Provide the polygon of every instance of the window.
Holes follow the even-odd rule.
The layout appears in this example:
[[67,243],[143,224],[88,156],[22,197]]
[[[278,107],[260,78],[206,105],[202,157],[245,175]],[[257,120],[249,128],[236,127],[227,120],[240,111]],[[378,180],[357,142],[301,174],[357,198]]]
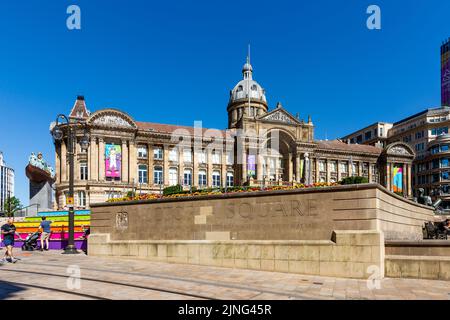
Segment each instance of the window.
[[232,187],[234,184],[234,177],[232,172],[228,172],[226,178],[226,186],[228,187]]
[[154,169],[154,184],[161,185],[159,184],[163,184],[163,168],[160,166],[155,166]]
[[326,171],[325,166],[325,161],[321,161],[323,160],[319,161],[319,170],[320,172],[324,172]]
[[374,130],[374,136],[377,137],[378,135],[378,130],[376,127]]
[[348,163],[346,162],[340,162],[339,165],[339,171],[342,173],[348,173]]
[[449,150],[449,145],[441,145],[440,151],[443,152],[448,152]]
[[154,150],[154,159],[157,160],[162,160],[163,158],[163,148],[159,147],[156,147]]
[[138,180],[140,184],[147,184],[148,182],[148,173],[147,166],[145,165],[139,165],[138,168]]
[[380,137],[383,137],[384,132],[384,128],[382,127],[379,128],[379,133]]
[[432,183],[440,182],[439,181],[439,174],[437,173],[435,174],[433,174],[432,177]]
[[78,191],[78,206],[81,207],[86,207],[86,192],[84,191]]
[[362,143],[363,139],[362,140],[362,135],[358,135],[360,136],[357,136],[356,141],[357,144]]
[[443,174],[441,176],[443,181],[444,180],[449,180],[449,173],[450,172],[446,171],[441,173]]
[[432,169],[436,169],[439,168],[439,159],[434,159],[432,162]]
[[233,165],[233,152],[231,151],[227,153],[226,156],[226,164],[229,165]]
[[190,169],[185,169],[184,171],[184,175],[183,184],[186,185],[190,185],[188,186],[192,185],[192,170]]
[[440,128],[435,128],[431,129],[431,135],[437,135],[448,134],[448,127],[442,127]]
[[192,150],[190,149],[184,149],[183,154],[183,159],[185,163],[188,162],[186,163],[191,163],[192,161]]
[[372,136],[372,132],[371,131],[367,131],[365,134],[365,140],[370,140]]
[[219,187],[221,186],[220,179],[220,172],[218,171],[213,171],[212,177],[213,179],[212,183],[213,187]]
[[216,151],[213,151],[212,156],[212,163],[215,164],[220,164],[220,152]]
[[442,158],[441,161],[441,167],[446,168],[444,167],[449,167],[449,159],[447,158]]
[[198,152],[198,162],[201,164],[205,164],[206,162],[206,153],[203,149],[202,151]]
[[169,152],[169,161],[177,162],[178,160],[178,150],[176,148],[172,148]]
[[80,180],[88,180],[88,168],[87,163],[80,163]]
[[357,176],[358,174],[358,164],[357,162],[355,163],[356,162],[352,163],[352,174],[353,176]]
[[354,144],[355,143],[355,139],[353,138],[351,138],[350,141],[351,144]]
[[337,162],[333,161],[331,162],[330,163],[330,172],[335,173],[337,172]]
[[145,146],[139,146],[138,149],[138,158],[145,159],[147,158],[147,147]]
[[206,186],[207,184],[207,178],[206,171],[204,170],[200,170],[198,176],[198,183],[200,187]]
[[169,171],[169,184],[170,186],[177,185],[178,183],[178,170],[175,168],[170,168]]

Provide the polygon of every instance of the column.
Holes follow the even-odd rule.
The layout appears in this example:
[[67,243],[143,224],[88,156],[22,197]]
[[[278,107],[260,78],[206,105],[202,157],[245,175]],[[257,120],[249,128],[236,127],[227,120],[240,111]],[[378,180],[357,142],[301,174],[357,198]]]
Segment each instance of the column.
[[148,185],[150,186],[154,184],[153,176],[154,176],[153,170],[154,168],[154,153],[153,146],[152,144],[148,144],[147,148],[148,166],[148,172],[147,170],[148,178]]
[[289,152],[288,157],[288,181],[289,183],[293,182],[293,165],[292,156],[292,152]]
[[259,154],[257,156],[257,179],[258,183],[262,183],[263,177],[263,156]]
[[62,140],[61,143],[61,166],[60,171],[61,181],[62,183],[67,182],[67,149],[66,144],[64,140]]
[[163,185],[167,186],[169,183],[169,147],[168,145],[164,145],[163,148],[164,153],[163,158],[163,174],[164,178]]
[[301,181],[301,177],[302,179],[301,174],[300,165],[301,161],[300,157],[300,153],[297,153],[295,158],[296,162],[296,180],[299,184]]
[[105,181],[105,145],[104,140],[103,138],[99,138],[99,150],[98,154],[99,170],[99,181]]
[[221,174],[222,186],[225,187],[226,185],[226,181],[227,167],[226,156],[226,152],[223,150],[226,148],[223,148],[222,152],[221,150],[221,169],[222,167]]
[[353,176],[353,163],[352,161],[348,161],[348,176],[351,177]]
[[241,174],[242,172],[241,181],[241,185],[247,182],[247,152],[245,146],[242,151],[242,169]]
[[211,148],[206,148],[207,152],[207,183],[208,187],[212,187],[212,173],[213,169],[212,156],[212,152]]
[[178,175],[178,184],[183,185],[184,185],[184,148],[183,146],[179,146],[178,149],[179,164]]
[[389,162],[386,167],[386,188],[390,191],[392,191],[391,184],[391,165]]
[[127,183],[129,182],[129,170],[128,172],[129,166],[129,152],[127,142],[126,140],[122,140],[122,169],[121,167],[122,173],[121,171],[122,176],[121,178],[122,182]]
[[198,158],[198,152],[201,152],[201,148],[197,148],[199,149],[198,151],[196,147],[194,147],[192,154],[193,159],[192,160],[193,165],[192,170],[192,185],[195,187],[199,187],[198,178],[199,167]]
[[138,184],[137,173],[137,150],[136,146],[135,141],[129,141],[129,164],[128,168],[129,172],[129,182],[134,184]]
[[331,178],[330,165],[330,163],[328,159],[326,159],[326,167],[325,165],[326,171],[326,181],[327,183],[330,182]]
[[309,153],[305,153],[305,161],[304,165],[305,179],[305,184],[309,185],[311,184],[312,176],[311,178],[312,173],[311,166],[311,160],[309,157]]
[[95,137],[91,137],[90,150],[90,157],[89,174],[90,180],[97,181],[98,181],[99,176],[98,175],[99,170],[98,167],[98,151],[97,138]]
[[408,198],[412,198],[413,195],[412,190],[412,182],[411,169],[411,165],[413,164],[409,164],[407,165],[407,169],[408,185],[407,183],[408,189],[406,190],[408,190],[407,194]]
[[317,184],[320,180],[320,173],[319,162],[319,158],[315,158],[316,174],[315,181]]
[[372,173],[372,168],[373,164],[369,162],[368,165],[368,177],[369,183],[372,183],[373,174]]
[[407,164],[403,164],[402,167],[402,174],[403,172],[402,179],[402,185],[403,189],[402,191],[404,196],[406,196],[408,191],[407,180]]

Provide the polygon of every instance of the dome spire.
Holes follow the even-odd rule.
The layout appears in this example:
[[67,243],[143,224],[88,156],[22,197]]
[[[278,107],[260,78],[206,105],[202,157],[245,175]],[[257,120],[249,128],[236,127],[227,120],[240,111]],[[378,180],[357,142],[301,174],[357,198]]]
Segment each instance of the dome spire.
[[252,70],[253,72],[252,66],[250,62],[250,43],[248,46],[248,52],[246,62],[243,67],[242,71],[244,80],[248,80],[246,79],[252,80]]

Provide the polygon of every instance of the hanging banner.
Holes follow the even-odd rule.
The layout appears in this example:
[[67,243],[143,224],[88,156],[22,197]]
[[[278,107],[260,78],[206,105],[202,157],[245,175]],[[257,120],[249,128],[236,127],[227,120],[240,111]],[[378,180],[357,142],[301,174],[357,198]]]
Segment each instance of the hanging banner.
[[401,165],[394,165],[393,168],[393,191],[397,193],[403,193],[403,166]]
[[113,179],[117,178],[121,179],[121,146],[119,145],[110,144],[106,144],[105,149],[105,176],[108,178],[113,178]]
[[256,178],[256,156],[254,155],[248,155],[247,162],[247,174],[249,178]]

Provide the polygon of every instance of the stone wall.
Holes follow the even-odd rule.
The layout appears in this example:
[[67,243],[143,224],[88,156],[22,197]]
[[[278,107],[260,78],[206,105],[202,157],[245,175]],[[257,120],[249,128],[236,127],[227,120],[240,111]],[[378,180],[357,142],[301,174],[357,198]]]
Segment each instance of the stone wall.
[[236,240],[221,241],[195,240],[188,241],[172,240],[131,240],[127,241],[117,240],[111,240],[109,234],[91,234],[89,241],[89,255],[123,257],[130,257],[164,262],[238,268],[295,273],[301,274],[368,279],[369,275],[373,279],[383,278],[384,274],[384,239],[382,233],[375,231],[336,231],[333,235],[333,240],[296,240],[292,241]]
[[217,195],[200,198],[165,199],[141,202],[113,203],[92,205],[91,233],[110,234],[111,240],[125,241],[138,240],[330,240],[333,230],[375,230],[382,231],[388,240],[415,240],[422,239],[422,227],[424,222],[433,219],[433,210],[409,201],[391,193],[376,183],[352,186],[341,186],[327,188]]

